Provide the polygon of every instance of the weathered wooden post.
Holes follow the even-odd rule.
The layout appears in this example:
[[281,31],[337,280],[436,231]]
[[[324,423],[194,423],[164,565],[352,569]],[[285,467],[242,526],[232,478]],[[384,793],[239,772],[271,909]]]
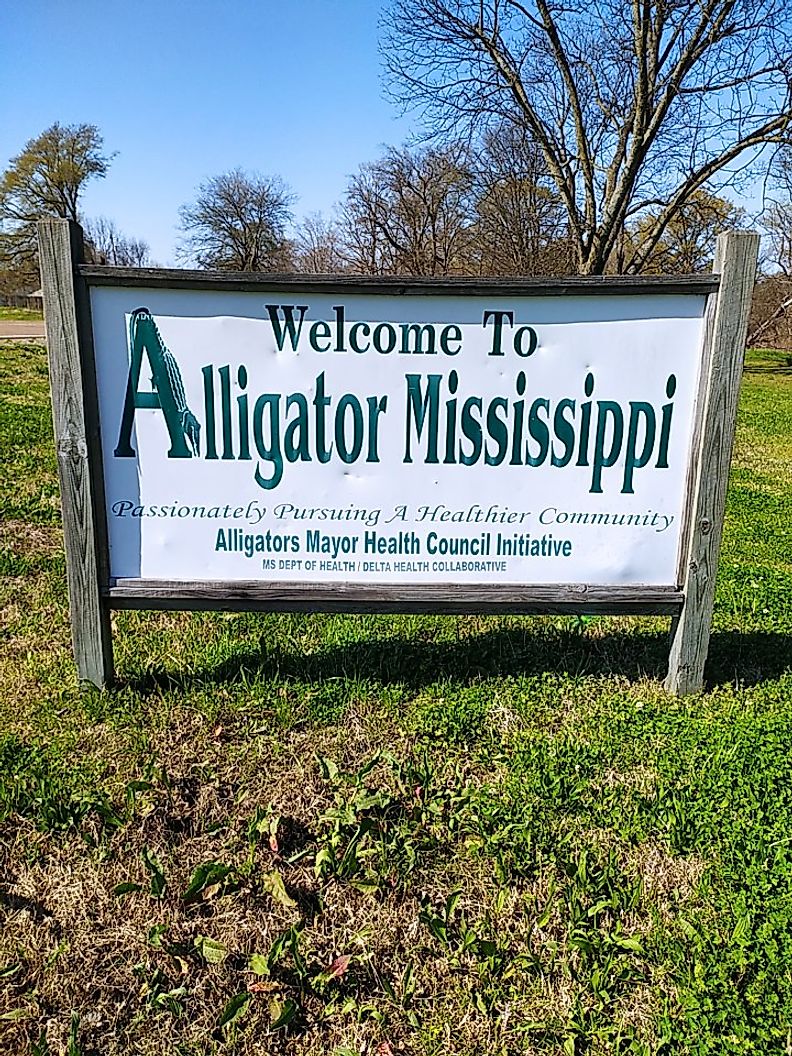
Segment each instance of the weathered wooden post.
[[73,647],[79,678],[101,688],[113,679],[113,657],[109,608],[101,593],[108,579],[106,531],[96,385],[88,288],[77,269],[83,258],[83,238],[80,226],[60,220],[45,220],[38,224],[39,251],[46,326],[54,430],[60,488]]
[[704,333],[704,352],[697,405],[697,424],[685,503],[688,518],[687,537],[682,539],[680,581],[684,595],[683,611],[673,622],[666,689],[680,695],[701,689],[710,635],[730,464],[734,440],[737,406],[760,237],[752,232],[729,232],[718,237],[713,271],[721,276],[720,291],[709,296]]

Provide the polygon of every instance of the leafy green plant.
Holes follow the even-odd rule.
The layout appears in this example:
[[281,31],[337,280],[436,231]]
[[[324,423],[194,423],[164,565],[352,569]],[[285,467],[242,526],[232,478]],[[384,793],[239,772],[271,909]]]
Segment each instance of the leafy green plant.
[[226,1030],[235,1024],[245,1012],[252,998],[252,994],[246,991],[242,991],[231,998],[224,1008],[217,1025],[219,1030]]
[[26,743],[13,734],[0,737],[0,821],[14,813],[31,818],[41,829],[49,831],[63,830],[80,825],[92,806],[89,799],[76,796],[64,773],[53,765],[47,752],[39,746]]
[[86,1056],[86,1055],[79,1042],[80,1015],[74,1010],[71,1015],[70,1026],[67,1044],[67,1056]]
[[174,1015],[180,1015],[184,1010],[187,989],[182,985],[175,985],[165,972],[158,966],[149,962],[141,962],[134,967],[133,972],[140,983],[139,996],[148,1008],[157,1011],[166,1011]]
[[[403,884],[421,861],[441,853],[448,839],[454,839],[462,830],[471,792],[466,786],[460,788],[437,781],[426,754],[419,760],[402,760],[378,753],[352,773],[344,773],[330,760],[319,758],[323,776],[333,790],[333,804],[320,815],[320,837],[314,863],[316,876],[325,881],[332,877],[369,893]],[[389,770],[389,782],[378,786],[370,778],[381,764]]]
[[197,866],[192,875],[189,884],[182,894],[182,898],[186,905],[203,900],[205,901],[214,897],[231,892],[239,886],[239,882],[236,871],[233,867],[217,861],[208,861]]
[[31,1039],[30,1056],[52,1056],[52,1051],[47,1040],[46,1034],[42,1029],[36,1038]]
[[150,848],[144,847],[141,853],[141,857],[144,865],[150,877],[150,893],[152,897],[159,899],[163,897],[167,886],[167,882],[162,868],[158,860]]
[[419,919],[429,930],[434,937],[445,946],[449,945],[450,940],[449,935],[453,917],[461,896],[461,890],[456,890],[449,894],[444,904],[436,911],[427,905],[420,912]]
[[485,732],[485,725],[491,702],[491,695],[486,686],[477,684],[470,687],[462,686],[449,687],[449,691],[438,697],[430,696],[418,700],[415,705],[414,720],[417,729],[423,736],[445,743],[464,745],[480,739]]

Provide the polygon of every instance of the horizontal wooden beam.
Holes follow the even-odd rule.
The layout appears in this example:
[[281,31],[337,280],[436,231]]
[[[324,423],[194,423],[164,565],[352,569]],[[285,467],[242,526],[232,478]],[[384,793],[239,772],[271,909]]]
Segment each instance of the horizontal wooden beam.
[[626,294],[710,294],[718,289],[719,276],[708,274],[669,276],[577,276],[558,278],[487,278],[472,277],[430,278],[344,275],[321,275],[226,272],[181,269],[125,268],[82,264],[79,274],[92,286],[214,290],[245,292],[291,290],[309,293],[363,293],[408,296],[445,294],[455,296],[580,296]]
[[117,609],[364,612],[397,613],[476,614],[493,613],[535,615],[547,614],[678,615],[684,601],[682,592],[672,587],[560,585],[521,586],[424,584],[419,585],[379,584],[367,586],[343,583],[264,583],[256,581],[190,582],[155,580],[117,579],[104,592],[109,605]]

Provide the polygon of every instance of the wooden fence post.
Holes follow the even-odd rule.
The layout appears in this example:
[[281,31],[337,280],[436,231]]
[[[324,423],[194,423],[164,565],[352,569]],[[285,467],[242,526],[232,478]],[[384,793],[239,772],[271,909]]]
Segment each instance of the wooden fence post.
[[73,647],[79,678],[101,688],[113,679],[113,657],[109,608],[101,593],[108,580],[106,529],[97,397],[88,288],[76,269],[83,258],[83,233],[78,225],[65,220],[43,220],[37,225],[49,364],[53,419],[59,476]]
[[705,318],[704,351],[697,407],[697,428],[693,441],[699,448],[692,452],[694,471],[690,476],[684,508],[687,512],[687,535],[683,539],[682,587],[685,598],[681,615],[673,621],[666,690],[679,695],[700,690],[709,643],[727,487],[734,437],[737,406],[759,243],[758,235],[752,232],[731,232],[718,237],[713,271],[721,274],[721,284],[717,295],[711,295]]

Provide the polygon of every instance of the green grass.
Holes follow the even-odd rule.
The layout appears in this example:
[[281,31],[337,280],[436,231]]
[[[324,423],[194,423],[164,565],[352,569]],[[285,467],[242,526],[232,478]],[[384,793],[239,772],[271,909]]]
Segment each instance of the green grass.
[[43,320],[43,315],[42,311],[37,309],[19,308],[0,305],[0,322],[11,321],[39,321]]
[[784,354],[763,350],[750,356],[743,388],[705,693],[679,700],[662,693],[668,626],[663,619],[481,618],[115,613],[118,686],[105,694],[78,690],[71,657],[44,352],[33,343],[0,345],[0,613],[0,1051],[37,1054],[237,1054],[469,1056],[476,1054],[775,1054],[791,1051],[792,1016],[792,373]]

